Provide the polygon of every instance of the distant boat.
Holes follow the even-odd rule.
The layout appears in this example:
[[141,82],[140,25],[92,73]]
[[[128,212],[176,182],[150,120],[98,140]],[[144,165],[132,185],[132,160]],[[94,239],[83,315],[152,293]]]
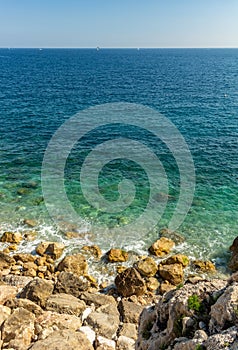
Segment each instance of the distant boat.
[[101,48],[97,46],[96,50],[99,51],[100,49]]
[[39,47],[39,51],[42,51],[44,49],[40,48]]

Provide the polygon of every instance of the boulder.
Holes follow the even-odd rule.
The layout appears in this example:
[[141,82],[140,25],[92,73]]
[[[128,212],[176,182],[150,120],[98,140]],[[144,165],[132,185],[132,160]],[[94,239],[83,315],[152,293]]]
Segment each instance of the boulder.
[[203,272],[215,272],[216,270],[215,265],[210,261],[196,260],[192,262],[192,265],[197,269]]
[[124,336],[119,336],[117,340],[117,350],[134,350],[135,348],[135,341],[132,339],[128,337]]
[[164,260],[159,263],[162,265],[179,264],[180,264],[184,267],[188,266],[189,262],[189,258],[185,255],[181,254],[175,254]]
[[138,324],[139,318],[144,308],[143,306],[135,304],[135,303],[122,299],[119,303],[118,308],[120,312],[122,321],[125,323],[134,324]]
[[10,308],[6,306],[0,305],[0,329],[2,325],[5,320],[9,317],[11,313],[11,309]]
[[7,319],[4,323],[2,329],[2,337],[4,348],[8,347],[9,348],[13,348],[17,350],[26,350],[30,344],[34,335],[34,329],[35,315],[23,308],[17,308]]
[[4,232],[2,236],[1,237],[0,241],[3,242],[13,243],[17,243],[17,244],[21,242],[22,240],[22,235],[18,232]]
[[63,271],[58,276],[57,281],[55,285],[54,293],[63,293],[70,294],[76,297],[80,297],[78,296],[83,292],[81,291],[86,291],[90,286],[90,284],[88,280],[83,276],[78,276],[72,273]]
[[146,284],[147,290],[148,290],[152,292],[156,291],[159,288],[160,284],[158,280],[156,280],[158,279],[154,277],[150,277],[146,279]]
[[45,280],[44,280],[37,277],[36,278],[29,282],[24,288],[20,294],[21,299],[22,298],[26,298],[36,303],[42,307],[44,307],[46,302],[46,301],[52,293],[53,291],[53,286],[52,282]]
[[161,277],[169,282],[174,285],[177,285],[183,282],[184,275],[182,265],[180,264],[164,265],[160,264],[159,267],[159,273]]
[[119,332],[119,336],[123,336],[136,340],[138,335],[137,332],[138,332],[137,325],[133,323],[123,323],[123,324]]
[[60,257],[63,253],[65,247],[63,243],[57,242],[42,242],[37,246],[36,251],[41,256],[45,254],[48,255],[50,255],[54,260],[60,258]]
[[140,295],[144,294],[146,290],[146,286],[145,282],[139,273],[135,268],[128,268],[116,276],[115,280],[115,284],[119,293],[124,297],[128,297],[132,295]]
[[164,281],[160,284],[160,293],[163,294],[168,292],[176,288],[176,286],[170,283],[170,282],[166,280]]
[[159,231],[160,237],[162,237],[170,239],[177,245],[183,243],[185,240],[185,238],[181,235],[174,231],[169,230],[171,229],[164,228]]
[[146,258],[140,261],[136,264],[136,268],[140,273],[142,275],[147,277],[151,277],[155,275],[158,269],[157,265],[153,258],[149,257],[146,257]]
[[23,224],[29,227],[33,227],[37,226],[37,224],[36,220],[30,219],[24,219],[23,222]]
[[0,305],[1,305],[5,304],[7,300],[14,298],[17,294],[17,289],[16,287],[3,284],[1,285],[0,286]]
[[18,298],[12,298],[14,299],[10,299],[4,304],[7,306],[11,309],[23,308],[32,313],[37,317],[42,314],[43,311],[40,306],[30,300],[26,299]]
[[9,274],[10,275],[4,276],[3,281],[7,284],[11,286],[13,286],[19,288],[23,288],[33,279],[30,277],[24,276],[20,276]]
[[110,249],[107,253],[107,257],[109,262],[124,262],[128,260],[128,253],[121,249]]
[[79,276],[81,276],[87,273],[88,266],[85,257],[81,254],[76,254],[74,255],[67,256],[58,264],[57,269],[59,271],[64,271],[71,272]]
[[88,253],[98,259],[101,258],[102,254],[101,248],[96,245],[92,245],[90,246],[83,246],[82,249],[83,251]]
[[236,350],[238,349],[238,343],[237,336],[238,328],[234,326],[229,328],[228,329],[217,334],[211,335],[203,344],[206,350],[219,350],[223,349]]
[[35,258],[33,255],[27,253],[18,253],[13,256],[16,262],[18,263],[19,261],[24,263],[33,262],[34,264]]
[[111,340],[101,336],[97,336],[96,341],[96,350],[115,350],[116,348],[116,344],[114,340]]
[[31,350],[66,350],[64,349],[71,350],[79,349],[82,350],[94,350],[93,346],[92,346],[87,338],[83,333],[79,331],[77,332],[70,330],[62,330],[58,331],[53,332],[45,339],[37,341],[31,348]]
[[80,299],[84,301],[87,305],[91,305],[93,304],[97,308],[104,305],[117,305],[117,304],[114,298],[111,296],[106,295],[102,294],[85,292],[81,294]]
[[161,257],[169,253],[175,245],[175,243],[170,239],[163,237],[160,238],[160,239],[153,243],[149,249],[149,252],[153,255],[160,257]]
[[97,333],[98,334],[104,337],[111,339],[116,333],[119,326],[120,321],[118,315],[111,313],[112,314],[101,312],[96,311],[90,313],[86,320],[86,323],[92,327]]
[[53,311],[62,314],[68,314],[73,315],[80,316],[82,313],[86,308],[86,304],[82,301],[71,295],[62,293],[58,293],[60,294],[56,294],[52,295],[47,299],[45,309],[49,311]]
[[83,326],[79,328],[79,332],[80,331],[85,334],[87,338],[90,342],[93,345],[95,341],[96,337],[96,333],[88,326]]

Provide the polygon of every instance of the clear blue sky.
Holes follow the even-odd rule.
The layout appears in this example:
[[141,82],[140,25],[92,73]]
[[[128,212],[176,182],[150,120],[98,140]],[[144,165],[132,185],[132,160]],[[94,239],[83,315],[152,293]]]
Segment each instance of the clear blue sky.
[[0,47],[134,47],[238,47],[238,0],[0,0]]

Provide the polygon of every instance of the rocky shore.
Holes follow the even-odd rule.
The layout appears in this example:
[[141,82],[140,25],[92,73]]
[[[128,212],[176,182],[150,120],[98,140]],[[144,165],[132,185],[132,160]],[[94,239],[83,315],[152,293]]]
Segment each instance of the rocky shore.
[[[31,234],[25,235],[18,232],[4,232],[0,239],[5,248],[0,251],[0,349],[19,350],[61,350],[65,349],[94,350],[149,350],[168,349],[183,350],[238,349],[238,272],[238,238],[234,240],[231,250],[232,254],[229,266],[234,273],[225,279],[218,279],[215,266],[211,261],[190,260],[186,255],[173,253],[174,247],[182,241],[183,237],[164,228],[160,233],[159,239],[150,246],[146,256],[137,256],[130,267],[122,264],[130,259],[130,253],[114,247],[103,255],[99,246],[84,246],[76,254],[64,256],[64,244],[57,242],[41,242],[31,254],[18,252],[18,244],[24,240],[32,239]],[[117,270],[113,284],[98,283],[96,278],[88,273],[88,259],[115,265]]]

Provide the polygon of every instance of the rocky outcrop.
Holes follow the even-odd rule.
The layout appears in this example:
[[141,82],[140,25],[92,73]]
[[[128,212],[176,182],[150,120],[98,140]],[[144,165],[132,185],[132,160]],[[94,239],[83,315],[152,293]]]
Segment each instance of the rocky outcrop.
[[4,232],[0,239],[1,242],[16,243],[18,244],[19,243],[22,241],[22,237],[21,233],[17,232]]
[[[204,345],[206,350],[213,342],[211,337],[219,332],[227,331],[233,325],[235,325],[235,308],[234,304],[237,300],[238,284],[227,286],[227,281],[213,279],[211,282],[207,281],[201,281],[195,284],[188,283],[180,289],[170,291],[163,295],[156,306],[145,309],[141,315],[139,327],[139,336],[136,345],[136,350],[154,350],[161,349],[192,350],[198,349]],[[223,349],[218,347],[212,349]]]
[[52,282],[44,280],[39,278],[35,278],[25,286],[20,295],[21,298],[26,298],[36,303],[42,307],[44,307],[46,302],[46,301],[52,293],[53,291],[54,286],[53,286]]
[[232,254],[228,267],[229,265],[229,268],[233,271],[238,271],[238,237],[236,237],[233,242],[230,248],[230,250],[232,253]]

